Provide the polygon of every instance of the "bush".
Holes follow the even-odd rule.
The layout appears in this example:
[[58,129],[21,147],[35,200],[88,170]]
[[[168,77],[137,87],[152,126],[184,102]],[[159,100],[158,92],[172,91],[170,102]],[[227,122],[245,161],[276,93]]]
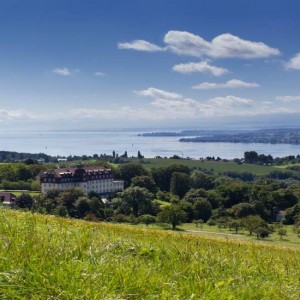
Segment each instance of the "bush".
[[210,226],[215,226],[216,225],[216,221],[210,218],[207,222],[206,224]]
[[254,231],[257,235],[257,239],[261,238],[265,238],[269,236],[270,232],[266,227],[259,227],[254,230]]

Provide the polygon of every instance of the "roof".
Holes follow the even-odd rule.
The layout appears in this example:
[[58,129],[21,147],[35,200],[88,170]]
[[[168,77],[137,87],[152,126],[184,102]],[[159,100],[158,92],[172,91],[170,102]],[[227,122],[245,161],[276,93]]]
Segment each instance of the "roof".
[[111,169],[107,168],[103,166],[86,166],[82,167],[76,167],[60,168],[56,168],[48,172],[44,172],[39,176],[42,177],[52,176],[56,178],[68,177],[72,177],[77,175],[81,175],[87,173],[88,175],[97,174],[111,174]]

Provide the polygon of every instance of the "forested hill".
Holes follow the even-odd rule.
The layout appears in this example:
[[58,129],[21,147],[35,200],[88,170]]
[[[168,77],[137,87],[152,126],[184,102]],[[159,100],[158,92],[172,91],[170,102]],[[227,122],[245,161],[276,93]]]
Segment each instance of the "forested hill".
[[260,130],[238,133],[233,134],[225,133],[220,133],[216,132],[216,133],[210,136],[201,136],[190,138],[182,138],[178,141],[183,142],[215,142],[238,143],[259,143],[282,144],[291,144],[300,145],[300,129],[264,129]]

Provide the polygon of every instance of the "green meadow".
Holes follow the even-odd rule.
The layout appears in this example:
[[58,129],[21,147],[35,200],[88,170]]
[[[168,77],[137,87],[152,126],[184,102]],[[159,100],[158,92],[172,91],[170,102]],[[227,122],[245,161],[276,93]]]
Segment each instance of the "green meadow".
[[131,158],[127,162],[141,163],[145,168],[150,169],[156,167],[167,167],[175,164],[179,164],[187,166],[190,168],[199,168],[218,173],[221,173],[231,171],[241,173],[245,172],[252,173],[259,176],[266,175],[274,171],[283,170],[273,166],[267,166],[242,163],[244,164],[239,164],[233,161],[208,161],[181,159],[167,159],[147,158],[143,159]]
[[300,299],[300,269],[299,250],[293,248],[260,244],[238,240],[223,240],[212,237],[150,229],[146,229],[129,226],[104,223],[95,223],[15,211],[0,208],[0,299],[7,299]]

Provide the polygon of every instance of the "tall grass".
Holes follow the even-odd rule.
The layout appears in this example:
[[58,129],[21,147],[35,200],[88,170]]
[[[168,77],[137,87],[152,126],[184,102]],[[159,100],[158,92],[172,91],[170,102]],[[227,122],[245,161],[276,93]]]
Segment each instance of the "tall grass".
[[300,268],[299,251],[277,247],[270,247],[246,243],[210,239],[176,233],[142,229],[104,223],[100,224],[18,212],[0,208],[0,299],[7,299],[300,299]]

